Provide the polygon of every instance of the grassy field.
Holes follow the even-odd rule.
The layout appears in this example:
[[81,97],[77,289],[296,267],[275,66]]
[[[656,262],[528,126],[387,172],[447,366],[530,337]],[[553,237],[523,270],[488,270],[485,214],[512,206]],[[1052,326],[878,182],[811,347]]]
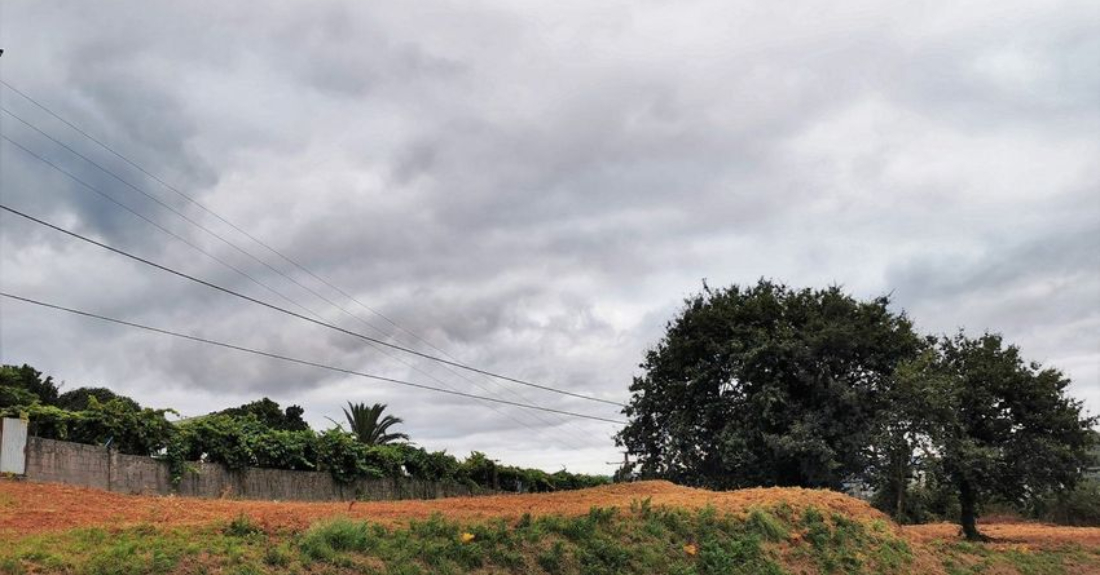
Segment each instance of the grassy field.
[[[1043,539],[1044,527],[1032,525],[1032,542],[1008,541],[977,545],[959,541],[947,526],[926,526],[913,530],[903,529],[853,499],[852,511],[816,505],[806,494],[791,490],[789,502],[775,489],[775,501],[741,508],[715,505],[656,505],[652,496],[633,499],[621,507],[591,507],[581,514],[556,513],[542,507],[539,512],[471,520],[451,518],[439,510],[423,518],[377,522],[337,512],[304,525],[266,521],[253,504],[241,503],[237,513],[202,525],[151,518],[146,522],[0,531],[0,573],[131,574],[221,573],[225,574],[356,573],[399,574],[525,573],[544,574],[817,574],[821,573],[1064,574],[1100,573],[1100,530],[1069,531]],[[0,499],[0,521],[19,508],[22,502]],[[512,509],[525,498],[513,495]],[[459,509],[469,500],[450,500]]]

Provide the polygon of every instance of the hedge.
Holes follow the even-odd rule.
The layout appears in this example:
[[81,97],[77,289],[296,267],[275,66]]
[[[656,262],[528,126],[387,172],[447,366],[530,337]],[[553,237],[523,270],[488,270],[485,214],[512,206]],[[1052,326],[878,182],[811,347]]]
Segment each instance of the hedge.
[[158,457],[168,461],[173,480],[177,484],[186,471],[188,462],[201,460],[220,464],[235,470],[251,467],[293,470],[326,471],[337,481],[347,483],[366,478],[409,477],[430,481],[455,482],[485,489],[539,492],[581,488],[610,483],[608,478],[560,471],[552,474],[539,470],[500,465],[481,452],[473,452],[464,462],[443,451],[432,452],[407,444],[372,446],[363,444],[352,434],[336,429],[319,432],[308,430],[294,431],[271,429],[252,414],[241,416],[214,414],[172,424],[165,416],[174,410],[137,409],[120,398],[101,403],[92,395],[85,410],[70,411],[37,403],[0,409],[0,416],[28,418],[31,434],[39,437],[97,445],[108,444],[123,453]]

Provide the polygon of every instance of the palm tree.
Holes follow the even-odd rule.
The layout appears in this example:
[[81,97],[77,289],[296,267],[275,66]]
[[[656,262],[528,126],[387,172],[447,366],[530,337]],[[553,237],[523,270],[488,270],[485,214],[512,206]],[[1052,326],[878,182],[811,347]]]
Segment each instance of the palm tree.
[[348,408],[343,410],[351,431],[362,442],[368,445],[384,445],[400,439],[408,440],[408,436],[403,433],[386,433],[391,426],[403,423],[403,419],[389,415],[381,416],[387,405],[377,403],[370,407],[363,403],[354,404],[349,401]]

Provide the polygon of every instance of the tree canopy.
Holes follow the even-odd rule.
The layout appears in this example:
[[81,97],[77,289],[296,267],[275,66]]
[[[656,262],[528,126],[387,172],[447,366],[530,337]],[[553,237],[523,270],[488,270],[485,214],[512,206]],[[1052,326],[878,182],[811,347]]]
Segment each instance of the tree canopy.
[[1060,371],[1023,360],[1016,346],[1006,346],[999,335],[987,334],[971,339],[961,333],[954,336],[938,338],[924,354],[898,369],[898,398],[913,415],[912,445],[923,445],[937,466],[930,468],[955,490],[959,500],[961,525],[968,539],[982,538],[975,523],[981,504],[993,500],[1019,503],[1048,488],[1071,489],[1091,460],[1090,449],[1095,438],[1091,429],[1098,419],[1082,415],[1082,403],[1065,395],[1069,381]]
[[[52,377],[42,377],[42,373],[27,364],[21,366],[9,365],[0,366],[0,387],[23,391],[33,395],[40,402],[49,405],[56,405],[59,395],[59,386],[54,382]],[[9,391],[8,395],[23,395],[16,391]]]
[[351,432],[363,443],[369,445],[382,445],[401,440],[408,440],[408,435],[398,432],[390,433],[389,429],[394,426],[403,423],[403,419],[389,415],[382,415],[387,405],[377,403],[371,406],[362,403],[354,404],[348,401],[348,407],[343,410]]
[[73,411],[81,411],[88,409],[90,398],[93,397],[102,404],[117,399],[133,410],[138,410],[142,407],[131,398],[117,394],[109,389],[101,387],[82,387],[63,393],[57,398],[56,405],[61,408]]
[[837,288],[796,290],[763,279],[754,286],[713,290],[705,285],[702,293],[688,299],[680,314],[668,324],[667,335],[646,354],[642,375],[633,379],[631,400],[625,412],[630,421],[617,438],[636,459],[642,476],[665,477],[682,483],[721,488],[763,485],[790,485],[839,488],[845,480],[866,470],[876,418],[897,364],[913,355],[921,343],[904,314],[891,312],[886,296],[860,302]]
[[233,417],[244,417],[250,415],[254,416],[262,424],[271,429],[286,431],[301,431],[310,429],[308,423],[303,419],[304,409],[297,405],[290,405],[284,411],[278,403],[268,398],[264,398],[233,408],[229,408],[216,413]]

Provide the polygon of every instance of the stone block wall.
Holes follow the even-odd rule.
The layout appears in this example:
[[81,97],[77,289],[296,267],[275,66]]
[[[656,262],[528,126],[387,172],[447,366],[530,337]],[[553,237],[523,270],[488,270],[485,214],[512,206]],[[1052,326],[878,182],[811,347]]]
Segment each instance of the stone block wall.
[[293,471],[255,468],[231,470],[219,464],[192,462],[178,485],[173,486],[167,463],[150,457],[126,455],[102,447],[31,437],[27,441],[26,479],[31,481],[64,483],[130,494],[177,494],[182,496],[268,500],[294,500],[317,501],[362,499],[371,500],[426,499],[487,494],[492,492],[458,484],[426,481],[409,478],[366,479],[347,484],[336,482],[328,472]]

